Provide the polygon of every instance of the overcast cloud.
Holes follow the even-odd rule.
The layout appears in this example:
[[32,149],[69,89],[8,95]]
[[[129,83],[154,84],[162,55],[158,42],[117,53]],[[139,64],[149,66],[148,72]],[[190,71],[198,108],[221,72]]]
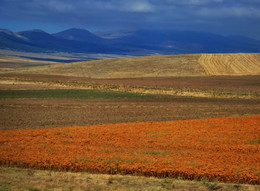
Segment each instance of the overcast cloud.
[[85,28],[91,31],[102,30],[109,30],[162,29],[185,30],[193,30],[213,32],[226,35],[233,34],[241,34],[260,39],[260,0],[0,0],[0,28],[6,28],[17,31],[28,29],[39,28],[49,32],[54,32],[73,27]]

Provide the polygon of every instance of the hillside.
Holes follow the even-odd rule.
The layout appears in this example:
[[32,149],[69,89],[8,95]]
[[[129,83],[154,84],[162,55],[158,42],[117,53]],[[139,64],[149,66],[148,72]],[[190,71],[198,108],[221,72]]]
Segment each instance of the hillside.
[[12,68],[27,67],[38,66],[42,65],[46,65],[58,63],[58,62],[47,60],[37,60],[24,57],[14,56],[5,56],[0,54],[0,68]]
[[19,32],[14,32],[4,29],[0,29],[0,48],[8,50],[24,51],[29,52],[59,52],[82,53],[95,53],[118,54],[125,54],[135,56],[157,54],[165,55],[174,54],[187,54],[210,53],[260,53],[260,41],[242,36],[224,36],[205,32],[187,31],[175,31],[153,30],[139,30],[127,33],[127,35],[120,35],[115,38],[105,39],[90,32],[84,29],[73,28],[53,34],[50,34],[41,30],[30,30]]
[[260,75],[260,54],[191,54],[189,55],[176,55],[156,56],[134,57],[115,59],[108,59],[93,61],[89,61],[69,63],[62,63],[44,66],[21,68],[14,71],[18,73],[42,74],[72,76],[98,78],[123,78],[146,77],[163,77],[186,76],[201,76],[224,75]]

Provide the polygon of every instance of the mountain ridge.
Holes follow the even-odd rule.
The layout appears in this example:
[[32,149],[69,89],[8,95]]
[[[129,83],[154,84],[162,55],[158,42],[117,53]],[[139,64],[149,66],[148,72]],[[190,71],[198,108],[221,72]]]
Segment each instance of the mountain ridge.
[[51,34],[39,29],[19,32],[13,32],[9,30],[0,29],[0,48],[24,51],[39,52],[62,52],[85,53],[104,53],[109,54],[115,53],[136,55],[169,54],[181,54],[204,53],[260,53],[260,41],[242,36],[235,35],[229,36],[224,36],[216,34],[204,32],[184,31],[171,31],[149,30],[140,30],[132,32],[128,35],[117,38],[107,39],[98,36],[84,29],[71,28],[57,33]]
[[89,41],[94,42],[96,41],[101,42],[103,39],[105,42],[105,39],[101,38],[90,32],[88,30],[75,28],[71,28],[66,30],[56,33],[51,34],[56,37],[68,40],[72,40],[83,42]]

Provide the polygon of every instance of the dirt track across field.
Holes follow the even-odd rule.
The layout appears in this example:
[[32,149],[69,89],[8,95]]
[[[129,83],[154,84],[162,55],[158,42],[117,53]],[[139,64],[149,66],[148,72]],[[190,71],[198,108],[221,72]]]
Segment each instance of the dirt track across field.
[[170,98],[131,98],[109,99],[0,99],[0,129],[38,128],[66,126],[83,126],[97,124],[122,123],[125,122],[152,121],[168,121],[179,120],[214,117],[235,116],[256,114],[260,113],[260,103],[258,100],[226,99],[191,98],[174,97]]

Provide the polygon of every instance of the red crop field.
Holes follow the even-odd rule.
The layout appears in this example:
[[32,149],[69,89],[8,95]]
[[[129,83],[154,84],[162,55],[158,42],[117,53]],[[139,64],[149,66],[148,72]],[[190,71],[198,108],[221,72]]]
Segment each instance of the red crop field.
[[225,182],[234,182],[256,184],[260,184],[260,149],[259,145],[260,141],[260,115],[249,116],[217,118],[164,122],[143,122],[88,126],[36,129],[0,130],[0,163],[2,166],[19,167],[26,167],[38,169],[50,169],[70,171],[83,171],[100,173],[121,174],[129,174],[162,177],[170,177],[174,178],[181,177],[187,179],[201,179],[206,178],[212,180],[217,180]]

